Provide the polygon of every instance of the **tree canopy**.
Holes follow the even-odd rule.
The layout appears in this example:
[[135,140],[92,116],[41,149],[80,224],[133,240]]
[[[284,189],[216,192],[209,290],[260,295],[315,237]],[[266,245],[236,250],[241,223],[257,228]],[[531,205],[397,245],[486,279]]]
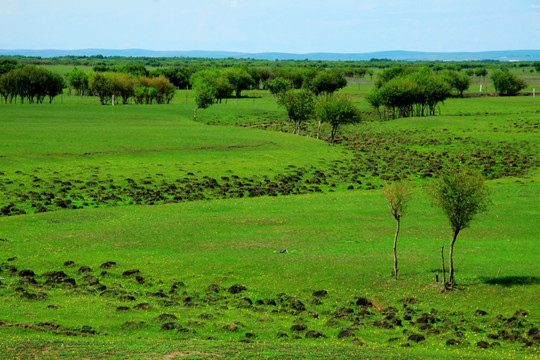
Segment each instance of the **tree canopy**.
[[442,209],[448,219],[453,232],[453,237],[450,248],[450,268],[449,285],[454,286],[453,248],[458,234],[464,229],[468,227],[475,216],[479,213],[485,212],[489,203],[489,193],[481,175],[466,168],[461,168],[453,167],[444,173],[439,180],[434,182],[430,190],[434,204]]
[[360,111],[350,98],[343,95],[335,94],[337,95],[325,95],[319,96],[315,111],[316,115],[320,122],[329,124],[331,127],[330,143],[334,143],[335,137],[340,126],[346,124],[350,124],[360,122],[361,118],[360,115]]
[[315,97],[311,91],[304,89],[296,91],[294,90],[290,90],[282,92],[278,95],[277,102],[279,105],[284,107],[287,112],[289,119],[293,122],[294,126],[293,132],[299,135],[300,128],[302,123],[312,117],[314,113]]
[[513,74],[507,69],[502,69],[494,72],[491,76],[495,89],[498,94],[502,96],[514,96],[518,94],[521,90],[525,89],[527,85],[525,81]]

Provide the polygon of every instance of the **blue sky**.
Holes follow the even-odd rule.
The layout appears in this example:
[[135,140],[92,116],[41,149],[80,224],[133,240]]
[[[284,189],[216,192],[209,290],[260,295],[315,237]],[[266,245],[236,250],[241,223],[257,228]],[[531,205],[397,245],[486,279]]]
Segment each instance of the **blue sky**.
[[74,49],[97,48],[118,49],[139,48],[153,50],[215,50],[249,52],[282,52],[299,53],[322,52],[356,53],[391,50],[433,51],[444,52],[532,49],[540,49],[540,0],[373,0],[369,1],[337,0],[141,0],[0,0],[0,49]]

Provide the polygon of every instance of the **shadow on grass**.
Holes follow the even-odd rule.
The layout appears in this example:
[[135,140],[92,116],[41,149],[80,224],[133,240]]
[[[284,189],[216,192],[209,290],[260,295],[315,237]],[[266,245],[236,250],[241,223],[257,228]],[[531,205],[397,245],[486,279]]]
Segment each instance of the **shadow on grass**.
[[516,286],[521,285],[533,285],[540,284],[540,278],[533,276],[504,276],[502,277],[483,278],[481,279],[485,284],[494,285],[500,285],[506,287]]

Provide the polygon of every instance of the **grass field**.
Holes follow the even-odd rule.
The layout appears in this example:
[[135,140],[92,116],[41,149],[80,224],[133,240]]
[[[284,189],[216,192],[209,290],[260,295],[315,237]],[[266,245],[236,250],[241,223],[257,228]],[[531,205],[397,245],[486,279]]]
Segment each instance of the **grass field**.
[[[171,105],[99,107],[97,99],[62,96],[51,105],[0,105],[0,208],[13,204],[0,219],[0,359],[111,358],[169,359],[178,358],[335,358],[468,358],[481,359],[538,358],[539,342],[537,333],[540,322],[539,207],[538,136],[540,97],[482,97],[448,100],[441,108],[441,116],[367,122],[343,129],[341,144],[332,146],[311,137],[289,135],[284,112],[266,92],[246,92],[247,97],[199,110],[199,120],[193,123],[193,100],[190,92],[180,91]],[[458,238],[455,257],[458,291],[441,292],[434,279],[441,267],[440,246],[448,248],[451,232],[442,212],[432,206],[423,189],[446,163],[459,160],[481,170],[487,176],[493,202],[488,213],[478,217]],[[398,246],[399,280],[391,279],[394,224],[378,186],[402,173],[416,183],[416,193],[403,223]],[[353,84],[342,91],[351,95],[365,113],[370,110],[363,98],[370,84]]]

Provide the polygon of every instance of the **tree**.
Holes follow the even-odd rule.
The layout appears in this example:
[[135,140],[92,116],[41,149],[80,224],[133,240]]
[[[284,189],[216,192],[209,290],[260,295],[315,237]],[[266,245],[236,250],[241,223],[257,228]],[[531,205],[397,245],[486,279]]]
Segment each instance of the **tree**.
[[347,81],[345,77],[341,71],[330,69],[331,70],[320,71],[312,80],[310,86],[311,90],[317,95],[324,94],[331,94],[347,85]]
[[89,83],[89,85],[93,93],[98,96],[101,105],[105,105],[111,98],[113,94],[113,86],[110,80],[111,76],[110,73],[105,73],[97,72],[93,74],[93,75]]
[[214,90],[214,95],[217,101],[221,102],[222,99],[231,97],[234,90],[234,86],[230,83],[228,78],[222,69],[216,68],[207,69],[201,70],[193,74],[190,78],[190,82],[193,88],[198,83],[204,83],[210,85]]
[[324,95],[319,97],[315,110],[317,119],[319,120],[319,129],[321,123],[328,123],[331,127],[330,143],[333,144],[335,139],[336,134],[340,126],[346,124],[356,123],[360,121],[360,112],[357,106],[354,105],[351,99],[342,95]]
[[237,98],[241,97],[241,91],[251,88],[254,84],[254,80],[246,69],[236,67],[234,68],[230,68],[225,71],[225,75],[235,91]]
[[282,77],[277,77],[267,83],[267,87],[269,88],[271,94],[276,95],[287,91],[291,89],[292,87],[291,81]]
[[494,72],[491,76],[495,89],[498,94],[502,96],[514,96],[516,95],[527,86],[524,80],[510,73],[509,69],[502,69]]
[[[379,87],[376,87],[365,97],[369,104],[376,109],[380,116],[379,106],[384,106],[386,116],[394,118],[399,117],[435,115],[437,105],[447,99],[451,94],[451,85],[440,75],[435,75],[428,67],[406,69],[399,67],[386,69],[378,79]],[[425,111],[429,108],[429,112]]]
[[211,105],[216,102],[216,90],[210,84],[203,82],[199,82],[195,84],[194,83],[193,88],[195,92],[195,100],[196,106],[194,110],[194,122],[197,118],[197,110],[200,108],[207,108]]
[[46,93],[49,97],[49,103],[52,103],[54,97],[60,94],[62,94],[65,84],[64,80],[62,76],[56,73],[50,72],[48,72],[47,75],[46,89]]
[[444,77],[449,83],[452,87],[454,89],[459,93],[459,97],[463,97],[463,92],[468,89],[471,83],[471,79],[468,75],[464,73],[451,70],[446,70],[443,75]]
[[88,74],[82,70],[79,70],[76,66],[65,76],[70,86],[74,88],[79,96],[84,96],[89,86]]
[[15,60],[7,58],[2,58],[4,59],[0,59],[0,75],[10,72],[12,70],[13,70],[18,67],[18,63]]
[[390,211],[397,223],[393,246],[393,254],[394,264],[392,273],[397,281],[398,270],[397,253],[397,241],[399,233],[401,217],[405,214],[407,207],[407,203],[413,192],[413,186],[407,182],[403,180],[389,184],[387,182],[383,188],[383,193],[387,201],[390,208]]
[[477,68],[475,71],[475,76],[484,78],[488,73],[487,69],[483,68]]
[[477,214],[485,212],[490,202],[487,188],[480,174],[471,171],[466,168],[451,168],[441,176],[439,180],[433,183],[430,191],[434,204],[442,209],[449,220],[453,233],[453,237],[450,245],[449,256],[449,278],[448,285],[452,287],[455,283],[454,276],[453,253],[454,245],[458,235],[462,230],[470,226],[470,223]]
[[315,99],[314,95],[311,91],[304,89],[297,91],[290,90],[280,93],[277,99],[277,103],[286,109],[289,119],[294,124],[293,133],[299,134],[301,123],[309,119],[313,115],[314,111]]

